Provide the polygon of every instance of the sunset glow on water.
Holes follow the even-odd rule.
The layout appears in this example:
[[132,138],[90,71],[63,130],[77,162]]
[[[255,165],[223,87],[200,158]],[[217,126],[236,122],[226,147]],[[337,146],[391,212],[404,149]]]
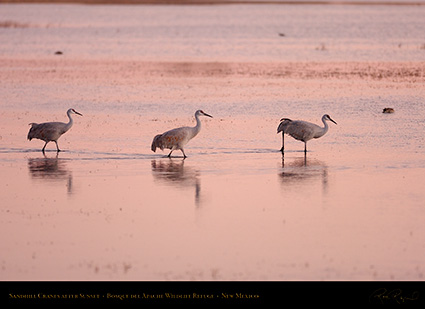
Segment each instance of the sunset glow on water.
[[[0,28],[0,99],[1,113],[0,154],[1,234],[0,275],[5,280],[423,280],[425,245],[423,227],[425,193],[422,182],[425,166],[424,130],[425,126],[425,42],[423,36],[425,6],[310,5],[115,6],[1,4],[0,21],[14,21]],[[180,126],[195,126],[194,113],[200,108],[214,118],[202,118],[202,131],[185,147],[185,161],[178,150],[175,158],[167,158],[168,150],[152,152],[150,146],[155,135]],[[303,143],[286,136],[284,157],[280,152],[282,137],[275,132],[281,118],[301,119],[322,125],[320,118],[328,113],[336,122],[323,137],[309,142],[306,157]],[[56,153],[53,141],[42,155],[43,140],[26,140],[30,122],[67,121],[66,110],[72,107],[84,115],[74,117],[74,126],[57,141],[63,152]],[[384,107],[394,108],[394,114],[382,114]]]

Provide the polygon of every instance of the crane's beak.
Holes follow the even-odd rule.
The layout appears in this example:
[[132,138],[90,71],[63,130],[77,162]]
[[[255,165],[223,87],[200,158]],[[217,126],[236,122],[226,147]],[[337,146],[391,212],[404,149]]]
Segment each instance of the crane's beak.
[[331,121],[335,124],[337,124],[334,120],[329,117],[328,117],[330,121]]
[[74,110],[73,111],[74,113],[78,115],[83,116],[82,114]]
[[206,116],[212,118],[213,118],[211,115],[207,114],[204,112],[202,112],[204,116]]

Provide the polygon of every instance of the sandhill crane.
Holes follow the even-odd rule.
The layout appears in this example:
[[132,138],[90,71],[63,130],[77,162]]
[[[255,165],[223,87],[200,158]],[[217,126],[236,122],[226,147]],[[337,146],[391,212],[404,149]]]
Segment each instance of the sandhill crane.
[[309,122],[298,120],[294,121],[290,119],[286,118],[282,118],[277,130],[277,133],[282,132],[282,145],[281,152],[284,153],[284,134],[288,134],[297,140],[303,141],[305,145],[304,152],[307,153],[307,141],[308,141],[314,138],[319,138],[325,134],[328,130],[328,125],[326,121],[331,121],[336,124],[336,122],[329,117],[328,113],[322,116],[322,121],[325,127],[321,127],[315,124]]
[[45,148],[48,142],[52,141],[56,142],[57,152],[61,151],[58,146],[57,140],[66,132],[71,128],[73,124],[73,120],[70,114],[76,114],[82,116],[80,113],[71,108],[72,109],[68,109],[67,114],[69,121],[68,123],[56,122],[49,122],[37,124],[38,123],[30,123],[31,127],[27,137],[30,141],[35,138],[45,141],[45,145],[42,149],[43,154],[45,152]]
[[185,159],[186,157],[183,147],[193,138],[200,132],[201,126],[201,122],[198,116],[202,116],[213,117],[205,113],[201,110],[197,110],[195,113],[196,123],[196,127],[182,127],[170,130],[162,134],[156,135],[153,140],[151,148],[154,153],[158,147],[162,150],[166,148],[171,150],[168,157],[171,157],[172,152],[175,150],[181,150]]

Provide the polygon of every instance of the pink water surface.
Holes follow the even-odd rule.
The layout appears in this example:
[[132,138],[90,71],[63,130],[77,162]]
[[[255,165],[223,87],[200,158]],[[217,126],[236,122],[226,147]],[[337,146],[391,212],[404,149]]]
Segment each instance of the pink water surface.
[[[0,30],[1,38],[14,37],[0,48],[0,167],[2,174],[0,181],[0,277],[4,280],[423,280],[425,268],[424,202],[423,179],[425,166],[424,131],[425,108],[424,65],[415,26],[424,24],[414,10],[401,6],[412,20],[399,22],[413,31],[405,38],[398,31],[395,39],[387,36],[371,47],[367,43],[379,36],[383,28],[374,28],[373,37],[363,36],[362,28],[351,28],[343,20],[348,13],[339,7],[309,8],[310,26],[320,21],[318,12],[335,14],[337,25],[345,24],[350,41],[332,37],[328,21],[322,25],[329,33],[317,40],[298,27],[300,20],[284,19],[287,29],[298,29],[300,36],[286,43],[287,49],[278,44],[280,27],[255,28],[255,32],[243,32],[239,27],[256,12],[256,6],[230,7],[240,13],[232,23],[216,14],[222,7],[188,7],[171,12],[169,7],[144,7],[147,11],[159,13],[157,21],[138,19],[135,7],[117,8],[126,18],[110,28],[106,22],[113,15],[115,7],[99,6],[101,14],[95,16],[92,6],[39,6],[40,16],[24,7],[5,6],[18,22],[36,26]],[[215,118],[202,119],[202,131],[185,148],[188,159],[166,157],[168,151],[152,153],[150,146],[153,136],[169,129],[195,123],[193,113],[200,108]],[[308,154],[304,156],[304,144],[287,136],[284,158],[280,152],[281,136],[275,133],[281,117],[307,120],[318,124],[326,112],[339,124],[331,124],[327,135],[308,143]],[[54,142],[49,144],[45,156],[41,151],[44,141],[25,139],[31,122],[67,121],[66,110],[71,107],[82,113],[82,117],[74,116],[74,126],[59,141],[62,152],[56,154]],[[384,14],[372,8],[363,20],[373,24],[376,16],[381,26],[395,9],[381,7]],[[274,25],[280,25],[279,11],[262,8]],[[288,59],[264,52],[275,47],[288,52]],[[139,46],[140,42],[149,43],[144,51],[137,55],[132,42]],[[219,46],[230,39],[242,49]],[[383,107],[394,107],[395,114],[382,114]],[[259,40],[269,30],[273,28],[273,38]],[[316,50],[324,38],[328,51]],[[141,25],[151,30],[135,36]],[[198,38],[206,26],[210,37]],[[201,47],[185,52],[194,41]],[[296,8],[287,8],[297,16],[304,16]],[[196,15],[209,8],[205,20]],[[59,56],[50,51],[59,48],[65,52]],[[111,31],[122,41],[107,38]],[[367,6],[355,10],[359,16]],[[411,60],[400,48],[410,51]],[[189,22],[184,16],[197,16]],[[68,7],[70,15],[62,16]],[[192,26],[198,26],[193,37]],[[255,45],[254,50],[243,49]]]

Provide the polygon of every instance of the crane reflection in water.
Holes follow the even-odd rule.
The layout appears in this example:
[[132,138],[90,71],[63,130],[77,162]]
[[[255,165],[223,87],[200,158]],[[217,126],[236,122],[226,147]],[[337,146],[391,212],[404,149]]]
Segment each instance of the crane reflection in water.
[[324,162],[314,159],[307,159],[306,154],[302,157],[297,157],[292,160],[285,159],[282,155],[282,168],[279,173],[279,177],[282,184],[286,186],[289,185],[302,184],[309,183],[317,179],[321,179],[324,194],[327,192],[328,184],[328,170],[327,166]]
[[195,204],[198,208],[201,203],[201,188],[199,176],[199,172],[190,167],[184,165],[186,160],[163,159],[165,160],[151,160],[152,173],[155,179],[166,182],[167,184],[171,184],[177,187],[193,187],[195,195]]
[[28,167],[30,174],[31,178],[38,180],[42,180],[47,182],[60,183],[66,183],[67,191],[68,195],[73,193],[73,179],[71,171],[67,167],[66,160],[58,158],[58,153],[53,157],[47,157],[44,153],[42,158],[28,158]]

